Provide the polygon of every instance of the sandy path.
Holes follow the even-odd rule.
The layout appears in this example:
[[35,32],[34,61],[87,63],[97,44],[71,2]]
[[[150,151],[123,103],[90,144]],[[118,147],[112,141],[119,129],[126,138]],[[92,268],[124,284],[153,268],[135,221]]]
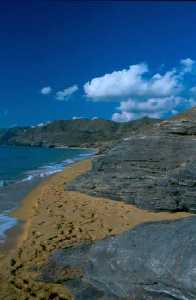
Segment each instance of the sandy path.
[[46,284],[36,281],[39,271],[40,266],[46,261],[49,254],[56,249],[65,247],[85,241],[102,239],[108,236],[118,234],[137,225],[144,222],[174,219],[190,216],[188,213],[166,213],[168,212],[156,213],[150,212],[139,209],[131,205],[103,198],[96,198],[77,192],[64,191],[64,185],[76,177],[91,168],[91,160],[86,160],[72,166],[66,167],[64,171],[49,178],[35,189],[24,199],[22,207],[13,214],[26,223],[17,244],[16,250],[12,252],[10,257],[5,257],[1,269],[0,276],[1,282],[0,299],[18,300],[29,299],[73,299],[68,291],[58,284]]

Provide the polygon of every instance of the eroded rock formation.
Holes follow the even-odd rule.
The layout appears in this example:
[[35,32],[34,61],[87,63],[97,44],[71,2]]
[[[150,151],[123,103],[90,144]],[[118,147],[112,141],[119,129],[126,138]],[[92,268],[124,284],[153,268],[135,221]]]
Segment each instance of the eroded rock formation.
[[98,157],[94,160],[92,170],[78,178],[67,188],[71,190],[76,190],[87,193],[91,195],[108,197],[112,199],[124,201],[128,203],[134,204],[141,208],[158,211],[164,210],[175,211],[190,211],[195,212],[196,206],[196,123],[191,121],[190,122],[178,121],[165,121],[159,124],[155,124],[151,131],[143,135],[139,134],[125,138],[120,142],[110,149],[103,155]]

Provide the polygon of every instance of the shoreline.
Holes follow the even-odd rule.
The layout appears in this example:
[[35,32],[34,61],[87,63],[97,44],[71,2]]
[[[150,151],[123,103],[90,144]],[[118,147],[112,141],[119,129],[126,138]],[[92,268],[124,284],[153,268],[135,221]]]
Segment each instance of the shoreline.
[[[10,211],[9,216],[14,218],[17,222],[16,224],[5,232],[5,238],[1,245],[0,246],[0,255],[5,254],[3,253],[8,253],[13,250],[17,246],[18,240],[20,237],[24,229],[26,221],[27,220],[22,217],[22,214],[19,218],[16,213],[21,210],[24,206],[28,205],[29,211],[29,212],[33,210],[34,205],[32,200],[36,192],[49,178],[53,176],[58,173],[54,173],[54,174],[47,176],[43,179],[44,178],[41,179],[31,188],[29,190],[23,198],[19,200],[18,207]],[[26,202],[27,200],[28,204]]]
[[120,201],[115,201],[105,198],[91,196],[77,192],[67,191],[64,188],[65,184],[71,181],[76,177],[85,172],[91,169],[91,165],[92,159],[86,159],[65,167],[63,171],[52,175],[48,177],[35,187],[22,201],[20,207],[15,210],[12,215],[22,221],[20,229],[17,233],[18,236],[16,242],[3,258],[0,265],[0,293],[4,294],[9,291],[9,299],[12,300],[12,295],[17,294],[18,299],[28,296],[27,285],[22,282],[28,278],[28,290],[32,290],[38,299],[41,294],[45,290],[47,300],[48,289],[53,291],[60,290],[62,295],[66,295],[67,299],[73,299],[67,290],[58,284],[48,284],[38,281],[40,266],[47,262],[49,255],[56,249],[63,248],[87,241],[93,241],[105,238],[109,236],[115,235],[132,228],[142,223],[155,221],[170,220],[187,217],[193,214],[187,213],[151,212],[142,210],[132,205],[127,204]]
[[[20,221],[15,218],[14,213],[16,211],[20,208],[24,200],[32,191],[36,190],[37,187],[44,182],[49,178],[54,175],[63,171],[66,166],[72,165],[78,162],[95,156],[97,152],[97,149],[87,148],[81,148],[79,147],[75,148],[67,147],[63,147],[63,148],[72,150],[76,149],[77,150],[88,150],[88,152],[83,154],[82,153],[77,157],[70,162],[65,162],[70,159],[67,159],[55,164],[60,165],[59,170],[54,170],[52,173],[49,168],[47,172],[47,165],[36,169],[36,170],[32,170],[32,174],[37,170],[38,172],[40,169],[40,174],[34,175],[27,175],[27,176],[32,176],[32,179],[24,178],[23,179],[14,181],[5,187],[3,193],[9,197],[15,199],[16,207],[14,208],[10,208],[5,216],[9,217],[17,224],[14,224],[4,231],[4,236],[0,244],[0,253],[6,249],[6,252],[17,238],[15,236],[19,230],[20,233],[22,225]],[[43,176],[41,172],[45,172]],[[3,211],[2,214],[3,217]]]
[[6,146],[13,147],[22,147],[35,148],[39,148],[56,149],[74,149],[89,150],[98,151],[98,148],[91,147],[85,146],[87,147],[73,146],[68,146],[64,145],[56,146],[51,145],[47,146],[43,145],[32,145],[26,144],[28,145],[24,144],[0,144],[0,147],[8,147]]

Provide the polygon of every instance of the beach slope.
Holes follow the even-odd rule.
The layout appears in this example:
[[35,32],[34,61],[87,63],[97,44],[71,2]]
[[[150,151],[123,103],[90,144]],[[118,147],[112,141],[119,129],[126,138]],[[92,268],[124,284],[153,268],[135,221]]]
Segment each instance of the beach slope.
[[[47,179],[32,191],[23,201],[21,208],[14,212],[14,216],[18,218],[24,222],[22,229],[14,249],[10,249],[9,254],[2,253],[0,262],[1,266],[0,270],[0,299],[18,300],[29,299],[73,299],[72,295],[60,282],[50,283],[44,283],[40,278],[40,271],[42,267],[47,261],[50,254],[57,249],[64,248],[79,244],[86,241],[90,242],[103,239],[109,236],[117,235],[142,223],[147,222],[165,220],[172,220],[189,216],[191,214],[182,212],[176,213],[163,212],[159,213],[145,211],[129,204],[100,197],[93,197],[79,192],[71,191],[65,191],[65,184],[69,183],[78,176],[90,170],[92,164],[91,160],[85,160],[71,166],[67,166],[63,172],[55,174]],[[72,278],[77,270],[68,271],[64,270],[62,277],[63,281]]]

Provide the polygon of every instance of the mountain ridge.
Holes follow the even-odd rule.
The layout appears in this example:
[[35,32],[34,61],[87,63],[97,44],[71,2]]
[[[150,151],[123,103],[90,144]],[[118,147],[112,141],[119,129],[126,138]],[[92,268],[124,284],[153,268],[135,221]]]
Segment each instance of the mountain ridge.
[[139,120],[132,121],[125,123],[118,123],[113,121],[101,119],[90,120],[88,119],[66,120],[57,120],[46,124],[42,124],[35,127],[16,127],[5,130],[0,134],[0,144],[3,145],[37,146],[54,147],[64,146],[73,147],[87,147],[96,146],[100,143],[111,142],[122,138],[130,134],[133,134],[147,130],[154,124],[161,121],[158,119],[151,119],[146,117]]

